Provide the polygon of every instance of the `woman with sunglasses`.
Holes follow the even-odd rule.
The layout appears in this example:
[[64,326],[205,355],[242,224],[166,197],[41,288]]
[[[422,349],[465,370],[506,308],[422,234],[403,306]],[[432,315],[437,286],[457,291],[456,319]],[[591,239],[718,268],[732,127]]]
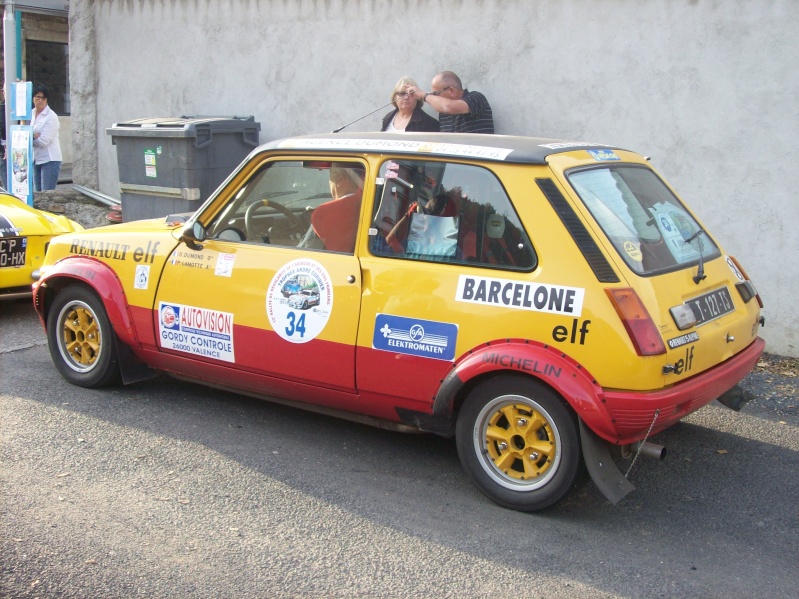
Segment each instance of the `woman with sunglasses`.
[[396,108],[383,118],[381,131],[393,133],[412,132],[439,132],[439,121],[425,113],[422,107],[424,102],[416,99],[409,89],[418,87],[415,81],[408,77],[402,77],[395,86],[391,95],[391,101]]
[[59,130],[60,126],[57,114],[48,106],[49,90],[45,85],[38,85],[33,91],[33,100],[34,108],[31,123],[33,130],[34,163],[33,168],[33,191],[41,191],[55,189],[60,171],[62,160],[62,155],[59,140]]

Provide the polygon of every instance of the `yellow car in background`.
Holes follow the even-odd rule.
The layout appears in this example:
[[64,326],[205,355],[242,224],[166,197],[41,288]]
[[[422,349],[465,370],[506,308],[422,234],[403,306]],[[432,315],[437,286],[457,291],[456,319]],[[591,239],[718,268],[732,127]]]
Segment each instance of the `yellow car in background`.
[[308,136],[275,141],[258,148],[193,215],[126,223],[62,236],[52,242],[45,261],[47,270],[35,287],[34,304],[46,329],[53,363],[68,382],[86,387],[135,382],[161,370],[183,379],[402,431],[422,431],[455,438],[463,468],[486,497],[508,508],[531,512],[553,505],[573,489],[585,466],[599,489],[615,504],[633,488],[615,461],[664,453],[650,438],[715,399],[737,411],[749,398],[738,386],[763,353],[761,300],[747,274],[644,158],[633,152],[601,144],[492,135],[358,133]]
[[32,283],[38,279],[47,248],[51,239],[60,234],[84,230],[81,225],[65,217],[34,209],[22,201],[0,189],[0,300],[30,297]]

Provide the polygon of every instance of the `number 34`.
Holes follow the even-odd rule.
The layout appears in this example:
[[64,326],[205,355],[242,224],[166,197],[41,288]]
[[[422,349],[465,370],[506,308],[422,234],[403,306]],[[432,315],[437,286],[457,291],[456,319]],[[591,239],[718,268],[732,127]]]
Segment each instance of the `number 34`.
[[297,313],[292,311],[287,314],[289,325],[285,329],[286,334],[293,337],[295,333],[299,333],[300,338],[304,337],[305,329],[305,315],[303,312],[297,319]]

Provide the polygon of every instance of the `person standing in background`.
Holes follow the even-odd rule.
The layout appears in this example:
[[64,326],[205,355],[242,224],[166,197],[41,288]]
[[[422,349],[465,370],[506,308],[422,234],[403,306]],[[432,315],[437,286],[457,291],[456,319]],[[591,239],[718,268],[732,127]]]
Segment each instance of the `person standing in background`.
[[34,87],[33,94],[34,109],[32,118],[34,159],[33,170],[33,191],[41,191],[56,189],[62,161],[62,155],[58,136],[60,125],[57,114],[48,106],[49,90],[44,84]]
[[416,81],[406,76],[399,80],[392,91],[391,100],[395,108],[383,118],[381,131],[392,132],[439,132],[439,124],[437,120],[425,113],[422,109],[423,102],[417,99],[408,89],[417,87]]
[[410,89],[417,99],[427,103],[439,113],[440,132],[465,133],[475,133],[494,134],[494,126],[492,110],[485,96],[479,92],[473,92],[463,89],[460,78],[452,71],[443,71],[435,76],[431,83],[431,92],[425,92],[415,87]]

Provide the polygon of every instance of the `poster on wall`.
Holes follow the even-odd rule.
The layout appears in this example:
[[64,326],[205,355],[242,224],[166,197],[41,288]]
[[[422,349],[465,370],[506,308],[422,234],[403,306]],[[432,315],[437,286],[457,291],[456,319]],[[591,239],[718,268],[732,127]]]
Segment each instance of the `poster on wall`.
[[11,142],[7,154],[9,191],[13,195],[33,206],[32,168],[33,152],[32,142],[33,138],[33,128],[28,125],[15,125],[10,128],[11,134]]
[[16,82],[12,83],[11,116],[11,120],[24,120],[29,121],[32,117],[32,82]]

